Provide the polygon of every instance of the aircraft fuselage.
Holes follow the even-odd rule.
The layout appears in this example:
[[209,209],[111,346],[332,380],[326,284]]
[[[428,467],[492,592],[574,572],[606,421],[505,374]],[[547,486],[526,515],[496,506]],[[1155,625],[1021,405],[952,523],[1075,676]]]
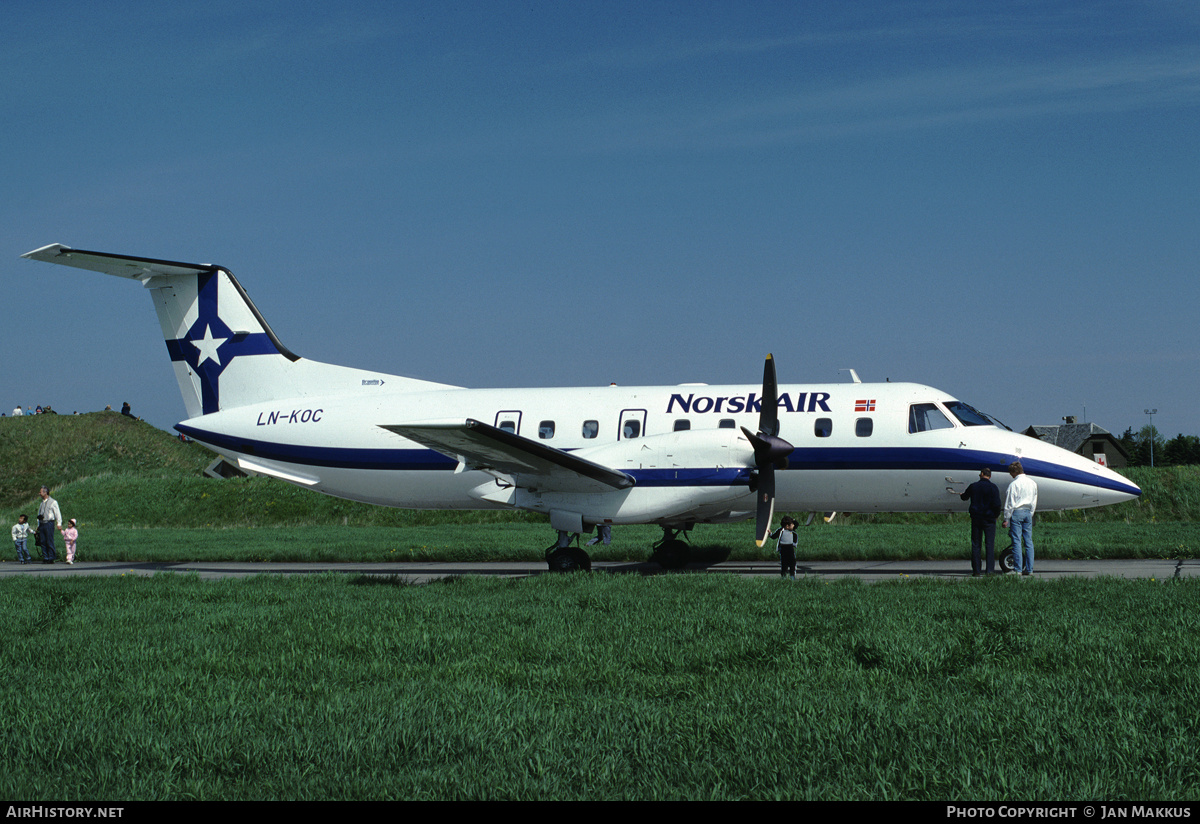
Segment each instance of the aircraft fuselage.
[[[760,386],[708,386],[494,389],[441,389],[425,392],[390,393],[370,383],[347,393],[273,401],[207,415],[179,424],[179,430],[248,468],[294,479],[326,494],[387,506],[440,509],[518,507],[548,512],[556,508],[587,509],[587,517],[612,523],[699,522],[742,519],[753,512],[752,455],[739,427],[754,427],[761,405]],[[935,389],[914,383],[782,385],[778,401],[780,434],[795,447],[777,481],[778,510],[935,512],[964,510],[958,495],[987,465],[1002,492],[1009,479],[1003,468],[1018,458],[1039,485],[1039,509],[1071,509],[1116,503],[1137,494],[1137,487],[1101,465],[1041,441],[991,425],[964,425],[941,404],[954,399]],[[459,419],[476,419],[565,451],[592,457],[635,478],[634,488],[599,492],[591,498],[521,488],[384,429],[386,423]],[[934,404],[949,423],[945,428],[910,431],[913,404]]]

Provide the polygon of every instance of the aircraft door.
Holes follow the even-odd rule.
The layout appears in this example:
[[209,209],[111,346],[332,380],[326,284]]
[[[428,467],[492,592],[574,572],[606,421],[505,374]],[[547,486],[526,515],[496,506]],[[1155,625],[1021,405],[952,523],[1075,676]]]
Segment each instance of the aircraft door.
[[495,420],[495,426],[500,429],[515,434],[520,434],[521,411],[498,411]]
[[643,437],[645,432],[646,409],[626,409],[621,412],[618,433],[618,441],[630,440]]

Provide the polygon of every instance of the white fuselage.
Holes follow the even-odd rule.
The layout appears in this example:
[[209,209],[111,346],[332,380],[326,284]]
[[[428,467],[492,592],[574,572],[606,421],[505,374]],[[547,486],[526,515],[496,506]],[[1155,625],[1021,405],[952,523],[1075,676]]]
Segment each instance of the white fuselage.
[[[250,405],[203,416],[180,424],[180,430],[246,467],[297,482],[331,495],[387,506],[444,509],[512,507],[548,512],[558,509],[581,512],[586,523],[686,523],[742,519],[755,511],[750,485],[753,456],[739,426],[753,430],[758,419],[759,386],[675,386],[530,389],[448,389],[399,393],[368,391]],[[940,404],[954,399],[937,390],[914,383],[781,385],[779,405],[780,435],[795,447],[786,469],[777,473],[777,511],[963,511],[959,495],[986,465],[1003,493],[1009,479],[1003,468],[1018,458],[1039,486],[1039,509],[1071,509],[1115,503],[1138,495],[1137,487],[1101,465],[1038,440],[990,425],[965,426]],[[637,480],[634,488],[590,493],[541,491],[494,473],[466,470],[459,461],[402,438],[383,427],[396,422],[433,421],[473,418],[626,472]],[[950,426],[909,432],[912,404],[936,404]]]

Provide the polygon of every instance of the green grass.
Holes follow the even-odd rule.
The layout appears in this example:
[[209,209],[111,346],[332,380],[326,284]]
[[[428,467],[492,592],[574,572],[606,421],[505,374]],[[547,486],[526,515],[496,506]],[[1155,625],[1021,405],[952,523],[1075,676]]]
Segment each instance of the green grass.
[[[79,561],[143,561],[172,563],[194,561],[350,562],[429,561],[541,561],[554,533],[544,524],[500,523],[487,525],[451,524],[400,527],[264,527],[229,529],[207,528],[94,528],[81,526]],[[969,554],[969,526],[962,522],[940,524],[815,526],[800,529],[800,560],[964,560]],[[1041,524],[1035,532],[1038,559],[1191,558],[1200,550],[1200,524],[1079,524]],[[745,524],[698,527],[692,534],[694,560],[704,562],[774,560],[773,547],[756,548]],[[651,544],[662,534],[654,526],[618,527],[612,545],[588,547],[592,559],[601,561],[643,561],[649,558]],[[997,536],[1000,547],[1008,545],[1006,535]]]
[[7,709],[0,744],[7,757],[0,796],[58,801],[168,799],[908,799],[966,801],[1195,801],[1200,795],[1200,769],[1193,755],[1200,740],[1200,583],[1108,580],[832,583],[685,575],[660,577],[580,575],[509,581],[470,578],[423,586],[338,576],[201,581],[193,577],[0,580],[8,620],[0,633],[0,700]]

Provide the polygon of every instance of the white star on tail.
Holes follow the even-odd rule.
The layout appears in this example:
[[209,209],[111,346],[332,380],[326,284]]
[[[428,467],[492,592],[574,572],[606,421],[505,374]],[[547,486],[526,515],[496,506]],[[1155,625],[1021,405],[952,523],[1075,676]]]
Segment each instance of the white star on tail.
[[214,361],[219,365],[221,364],[218,354],[218,348],[229,339],[225,338],[213,338],[210,325],[206,325],[205,335],[203,339],[190,341],[200,351],[200,357],[196,366],[202,365],[205,361],[210,359]]

